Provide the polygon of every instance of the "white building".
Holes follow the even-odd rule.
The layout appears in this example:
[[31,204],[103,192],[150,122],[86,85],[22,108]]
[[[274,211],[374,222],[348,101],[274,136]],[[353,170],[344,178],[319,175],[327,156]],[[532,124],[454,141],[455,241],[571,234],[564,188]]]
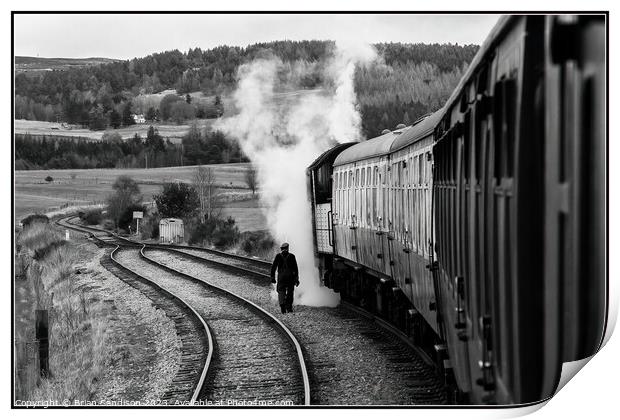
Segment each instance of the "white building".
[[169,218],[163,218],[160,220],[159,229],[160,243],[182,243],[184,240],[184,227],[183,220],[179,219]]
[[142,124],[146,123],[146,120],[143,114],[132,114],[133,119],[136,124]]

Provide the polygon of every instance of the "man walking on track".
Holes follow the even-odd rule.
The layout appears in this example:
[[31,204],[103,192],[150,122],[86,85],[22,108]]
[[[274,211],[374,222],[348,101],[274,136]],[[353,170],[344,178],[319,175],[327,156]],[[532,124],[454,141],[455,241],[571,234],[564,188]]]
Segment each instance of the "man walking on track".
[[278,298],[282,313],[293,312],[292,307],[294,295],[294,287],[299,285],[299,278],[297,262],[294,255],[289,252],[289,244],[285,242],[280,246],[281,253],[277,254],[273,262],[271,269],[271,282],[276,283],[275,275],[276,269],[278,272],[277,288]]

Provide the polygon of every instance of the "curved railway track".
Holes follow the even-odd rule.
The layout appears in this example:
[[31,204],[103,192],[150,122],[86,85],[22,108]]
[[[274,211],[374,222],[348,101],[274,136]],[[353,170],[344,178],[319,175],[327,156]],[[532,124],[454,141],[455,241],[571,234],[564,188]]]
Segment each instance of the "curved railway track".
[[[171,300],[181,302],[203,321],[209,336],[209,355],[201,390],[196,390],[195,398],[210,400],[257,401],[290,401],[295,404],[310,405],[310,387],[306,364],[301,346],[296,338],[284,324],[271,314],[252,302],[226,290],[148,258],[144,250],[152,246],[140,244],[101,229],[76,225],[67,218],[56,222],[61,226],[87,234],[102,246],[116,246],[108,261],[101,261],[105,267],[133,286],[136,281],[141,285],[143,279],[155,285]],[[173,314],[173,319],[182,331],[187,331],[182,319]],[[173,397],[178,394],[174,390],[164,397]],[[187,361],[195,361],[189,352]],[[189,381],[180,380],[179,384],[187,385]],[[180,372],[187,373],[189,369],[181,368]],[[119,267],[125,270],[124,274],[118,272]],[[164,245],[163,250],[173,250]]]
[[270,275],[271,262],[229,253],[213,249],[181,245],[156,245],[164,249],[169,249],[200,257],[211,262],[218,263],[234,267],[247,272],[250,274],[257,274],[261,275],[265,274]]
[[179,401],[194,403],[205,395],[204,383],[212,361],[214,345],[212,335],[209,327],[202,316],[197,313],[186,301],[158,284],[139,274],[119,261],[118,254],[122,248],[117,245],[112,252],[101,259],[101,264],[110,272],[148,297],[156,307],[164,311],[173,322],[181,343],[181,359],[175,375],[168,389],[161,398],[164,402],[173,404]]
[[[446,400],[441,381],[437,381],[437,372],[429,367],[434,365],[433,361],[406,336],[388,323],[363,310],[343,301],[336,312],[331,315],[338,326],[329,333],[337,337],[349,329],[370,339],[373,346],[380,348],[381,353],[387,357],[383,362],[389,364],[396,370],[407,373],[401,387],[409,389],[417,404],[445,404]],[[322,404],[324,392],[329,392],[338,381],[342,380],[342,372],[338,371],[330,354],[322,330],[318,330],[314,333],[308,331],[309,325],[303,322],[298,325],[293,318],[289,327],[304,340],[304,345],[311,356],[308,361],[313,394],[312,399],[313,404]],[[210,266],[212,262],[203,257],[172,249],[148,246],[145,253],[152,253],[151,259],[163,261],[179,270],[198,276],[204,277],[201,267]],[[246,281],[227,286],[247,295],[254,300],[257,296],[241,285],[250,283]],[[264,278],[254,282],[254,290],[270,288],[269,275],[263,274]],[[259,299],[255,300],[268,308],[268,303]],[[345,347],[350,350],[354,349],[350,344]],[[343,334],[342,338],[345,343],[347,339]],[[345,348],[341,343],[338,350]],[[304,312],[304,318],[309,314]],[[236,268],[228,270],[234,272]],[[244,276],[249,280],[251,276]]]
[[270,272],[271,264],[261,260],[257,260],[225,253],[216,253],[212,250],[203,248],[185,246],[157,245],[148,244],[147,247],[153,249],[157,249],[178,254],[191,259],[207,264],[244,275],[250,275],[261,279],[265,278],[270,279]]
[[[280,400],[291,400],[296,404],[310,404],[310,388],[306,364],[301,346],[296,338],[284,324],[271,314],[252,302],[236,294],[149,258],[145,251],[152,247],[143,246],[140,252],[142,258],[159,269],[172,274],[173,280],[181,291],[198,304],[194,305],[208,321],[213,330],[217,348],[221,350],[217,354],[210,383],[210,399],[216,400],[224,398],[227,393],[233,392],[237,400],[273,400],[275,396]],[[186,280],[186,284],[182,285],[178,278]],[[235,378],[243,378],[240,382],[235,384]],[[295,361],[292,367],[290,361]]]
[[[264,261],[209,249],[187,246],[138,243],[122,237],[124,252],[133,253],[132,261],[141,261],[157,269],[150,277],[154,279],[163,279],[172,275],[176,280],[165,286],[171,288],[185,281],[198,286],[202,283],[202,289],[218,286],[240,293],[251,300],[243,311],[254,309],[268,313],[252,301],[261,302],[241,291],[236,286],[223,284],[209,279],[208,270],[214,268],[244,277],[259,288],[270,287],[269,279],[270,263]],[[417,404],[444,404],[446,397],[433,369],[429,367],[434,363],[404,335],[380,320],[349,305],[341,305],[341,309],[333,315],[337,321],[342,319],[342,333],[352,327],[376,344],[387,357],[386,361],[395,371],[407,372],[402,386],[406,388]],[[304,399],[295,399],[296,404],[323,403],[325,394],[338,385],[342,373],[332,371],[335,367],[330,356],[315,348],[323,347],[320,332],[308,334],[293,323],[289,327],[304,340],[312,357],[307,363],[302,374],[305,385]],[[221,332],[227,328],[213,325],[212,316],[227,322],[243,324],[242,316],[234,318],[240,311],[209,313],[200,311],[214,331],[214,352],[213,372],[227,369],[227,362],[217,358],[221,351],[236,343],[249,341],[242,334],[219,347],[218,342],[225,339]],[[207,388],[211,387],[214,391],[206,394],[208,399],[220,399],[221,395],[236,391],[229,387],[231,383],[223,372],[220,377],[208,375]],[[67,227],[87,233],[103,246],[109,245],[118,236],[105,230],[68,223]],[[212,299],[199,288],[182,295],[193,307],[200,307]],[[273,386],[288,379],[289,374],[285,372],[276,380],[263,380],[261,384],[253,389],[267,391],[271,386],[278,398],[283,390]],[[265,356],[254,364],[255,369],[281,370],[277,364],[269,366],[277,357]],[[241,382],[241,391],[252,389],[252,382]],[[297,342],[297,357],[300,362],[304,359],[301,347]],[[158,250],[170,255],[173,259],[156,257]],[[268,316],[285,328],[275,313]],[[300,379],[292,387],[300,389]],[[193,302],[192,298],[202,299],[203,303]],[[294,355],[290,353],[284,358],[295,359]],[[194,268],[190,269],[191,262],[195,263]],[[196,266],[205,268],[196,271]],[[246,357],[242,350],[240,357]],[[213,288],[211,293],[219,293]]]
[[95,240],[95,241],[98,246],[106,246],[115,247],[119,245],[132,247],[141,246],[141,244],[102,229],[90,226],[88,227],[74,223],[70,220],[77,218],[74,216],[56,220],[55,223],[59,226],[82,233]]

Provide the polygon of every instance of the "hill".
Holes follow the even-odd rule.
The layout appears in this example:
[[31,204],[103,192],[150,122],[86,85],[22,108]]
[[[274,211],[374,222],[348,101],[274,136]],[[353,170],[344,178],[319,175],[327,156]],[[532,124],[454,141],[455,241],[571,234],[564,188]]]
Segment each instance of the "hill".
[[15,72],[49,71],[58,70],[64,70],[87,67],[116,62],[120,60],[99,57],[81,58],[51,58],[41,57],[19,56],[15,56],[14,60],[15,68]]
[[[221,102],[204,102],[201,106],[176,104],[176,113],[164,112],[154,106],[144,107],[141,97],[172,89],[183,100],[188,93],[199,92],[210,98],[224,97],[235,88],[236,72],[240,65],[258,58],[277,56],[291,72],[280,75],[291,89],[313,89],[325,86],[323,69],[335,46],[333,41],[280,41],[254,44],[246,47],[222,46],[206,50],[194,48],[184,52],[177,50],[167,51],[125,61],[102,59],[73,60],[20,58],[19,63],[22,68],[31,68],[58,65],[66,71],[22,72],[15,73],[15,115],[17,119],[60,121],[100,129],[114,124],[120,114],[139,111],[145,113],[152,108],[152,114],[160,112],[163,119],[179,119],[206,118],[214,112],[226,111],[217,108]],[[383,61],[364,69],[358,69],[355,76],[355,89],[360,103],[364,133],[369,137],[376,136],[382,129],[413,120],[440,107],[455,87],[466,66],[478,50],[478,45],[382,43],[374,46]],[[95,65],[98,60],[107,61]]]

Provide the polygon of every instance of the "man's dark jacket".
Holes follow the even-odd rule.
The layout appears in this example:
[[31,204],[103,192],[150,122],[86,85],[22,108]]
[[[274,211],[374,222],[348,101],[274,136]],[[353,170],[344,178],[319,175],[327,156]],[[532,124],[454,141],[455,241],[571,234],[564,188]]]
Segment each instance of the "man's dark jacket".
[[278,271],[278,285],[287,286],[295,284],[298,280],[298,266],[294,254],[288,252],[285,257],[281,252],[277,254],[273,262],[271,269],[271,276],[272,280],[275,279],[275,272]]

